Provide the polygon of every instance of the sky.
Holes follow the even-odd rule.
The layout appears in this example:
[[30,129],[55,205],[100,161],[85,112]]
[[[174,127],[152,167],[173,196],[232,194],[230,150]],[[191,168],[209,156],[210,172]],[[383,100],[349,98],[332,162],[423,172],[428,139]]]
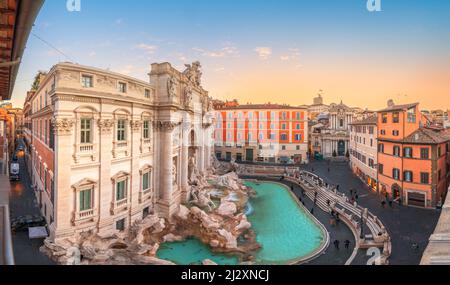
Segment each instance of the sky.
[[137,0],[81,0],[81,12],[68,12],[65,0],[46,0],[30,36],[17,79],[12,103],[20,108],[38,70],[48,70],[56,63],[66,61],[107,69],[148,81],[151,62],[168,62],[181,71],[185,64],[199,60],[203,67],[203,86],[215,99],[228,100],[237,99],[242,103],[276,103],[296,105],[312,104],[312,99],[322,89],[325,103],[338,103],[342,100],[345,104],[373,110],[382,109],[390,98],[397,103],[421,102],[421,109],[450,109],[450,1],[436,0],[381,0],[381,12],[370,12],[367,8],[367,0]]

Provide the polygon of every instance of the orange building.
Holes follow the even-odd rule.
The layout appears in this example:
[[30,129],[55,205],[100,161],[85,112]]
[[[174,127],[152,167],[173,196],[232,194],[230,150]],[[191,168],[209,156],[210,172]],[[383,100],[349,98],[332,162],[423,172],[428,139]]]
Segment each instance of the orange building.
[[250,105],[226,106],[215,106],[216,110],[215,150],[216,156],[220,159],[252,162],[283,163],[295,163],[299,164],[308,162],[308,129],[307,124],[308,112],[306,108],[293,106],[270,104],[254,104]]
[[388,108],[378,112],[378,176],[380,191],[394,200],[407,205],[431,208],[438,206],[444,201],[449,182],[448,180],[450,167],[449,151],[450,137],[442,131],[425,127],[425,122],[419,109],[419,104],[395,105],[391,101]]

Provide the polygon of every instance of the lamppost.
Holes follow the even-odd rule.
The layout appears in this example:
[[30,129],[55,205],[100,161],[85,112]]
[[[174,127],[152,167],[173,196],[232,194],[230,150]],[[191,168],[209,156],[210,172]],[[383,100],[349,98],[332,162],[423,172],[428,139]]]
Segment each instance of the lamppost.
[[360,239],[364,239],[363,226],[364,223],[363,218],[363,213],[361,213],[360,222]]

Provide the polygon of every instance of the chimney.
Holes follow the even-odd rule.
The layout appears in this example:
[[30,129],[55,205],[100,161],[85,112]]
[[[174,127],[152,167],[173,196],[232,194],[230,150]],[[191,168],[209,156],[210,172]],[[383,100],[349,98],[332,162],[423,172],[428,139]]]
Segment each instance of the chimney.
[[391,99],[390,99],[387,104],[389,106],[387,107],[391,107],[395,106],[395,104],[393,100]]

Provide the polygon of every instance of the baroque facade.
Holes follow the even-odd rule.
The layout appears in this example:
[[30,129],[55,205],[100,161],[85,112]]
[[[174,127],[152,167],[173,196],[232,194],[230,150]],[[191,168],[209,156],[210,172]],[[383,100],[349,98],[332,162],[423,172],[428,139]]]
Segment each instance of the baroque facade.
[[355,110],[347,106],[341,102],[340,104],[332,104],[329,110],[329,124],[327,128],[322,130],[321,135],[321,146],[322,153],[324,157],[335,157],[333,156],[343,157],[347,155],[349,150],[350,138],[350,126],[354,119],[355,115]]
[[213,112],[211,99],[201,85],[201,64],[197,62],[187,66],[185,72],[179,72],[168,63],[152,64],[149,83],[109,71],[68,63],[56,64],[41,82],[38,90],[28,94],[25,104],[25,124],[26,156],[37,198],[43,214],[49,223],[50,237],[55,240],[72,236],[77,233],[88,231],[104,234],[124,230],[135,221],[152,213],[168,219],[178,211],[179,205],[190,197],[189,173],[206,171],[210,167],[213,142]]

